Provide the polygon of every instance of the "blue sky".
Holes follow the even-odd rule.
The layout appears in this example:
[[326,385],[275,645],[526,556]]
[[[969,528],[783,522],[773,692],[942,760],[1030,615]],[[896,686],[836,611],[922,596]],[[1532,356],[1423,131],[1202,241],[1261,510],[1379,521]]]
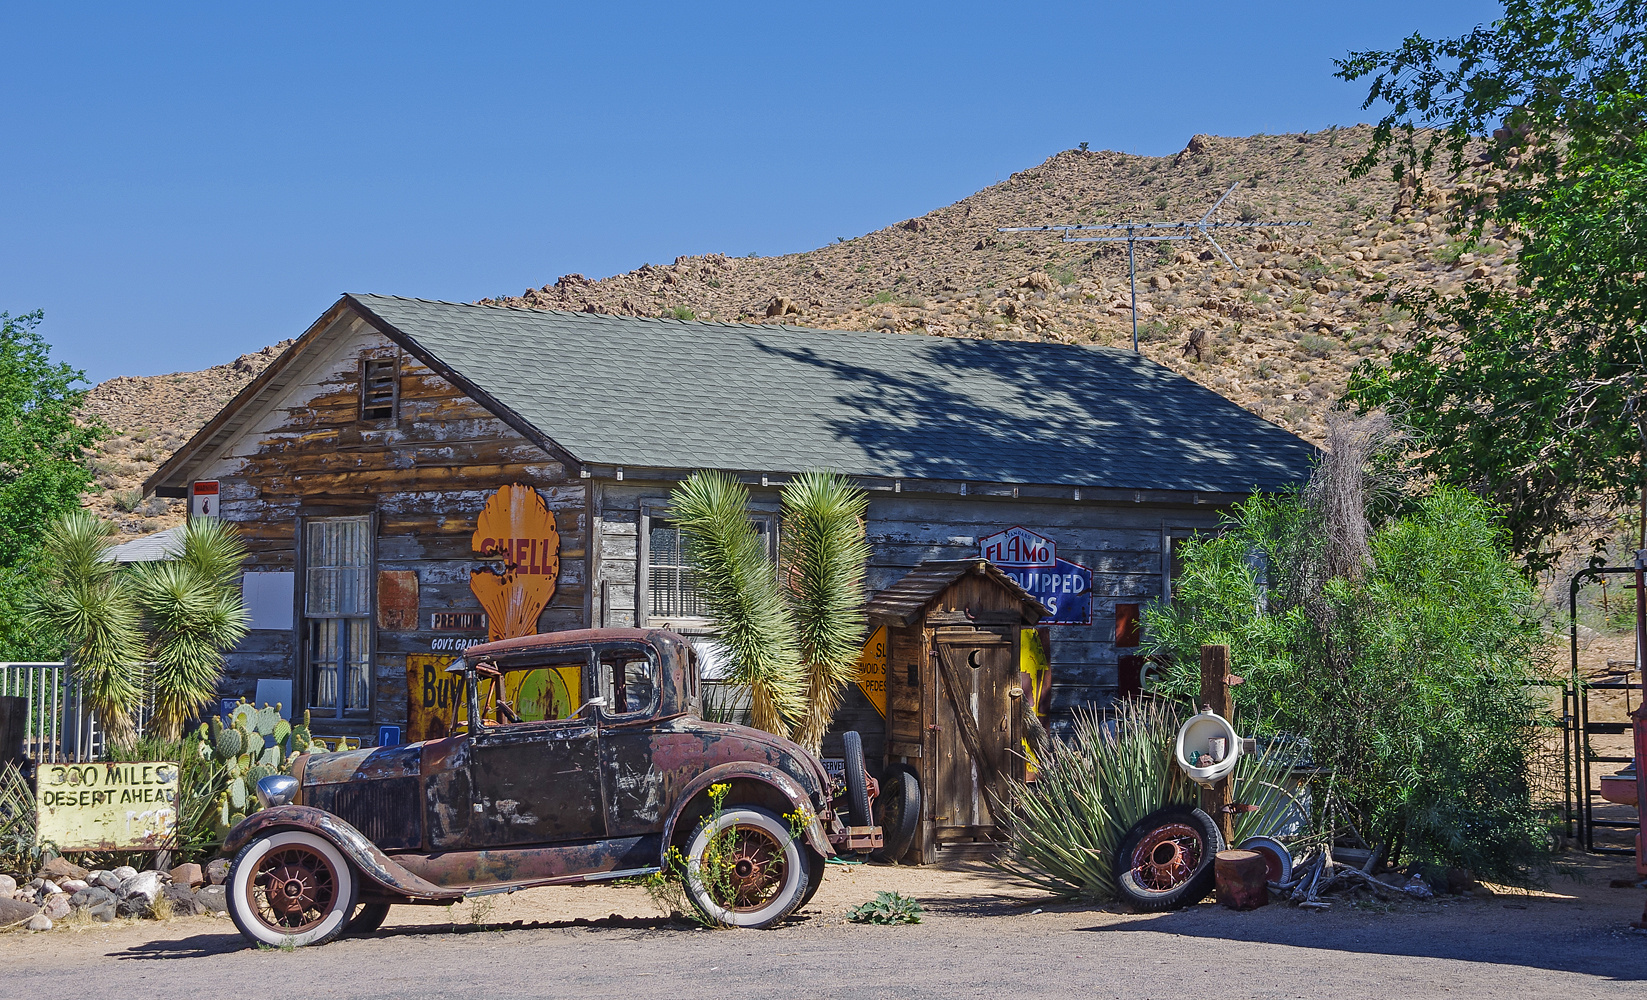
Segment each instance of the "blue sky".
[[1173,153],[1196,131],[1226,135],[1311,130],[1365,120],[1364,87],[1333,80],[1331,60],[1351,49],[1391,47],[1410,31],[1452,35],[1496,16],[1498,4],[1477,2],[1018,3],[650,4],[61,4],[0,4],[0,311],[43,309],[55,354],[98,379],[203,368],[300,332],[346,289],[467,301],[544,284],[569,271],[597,277],[690,253],[771,254],[801,250],[875,229],[950,202],[1078,143],[1147,154]]

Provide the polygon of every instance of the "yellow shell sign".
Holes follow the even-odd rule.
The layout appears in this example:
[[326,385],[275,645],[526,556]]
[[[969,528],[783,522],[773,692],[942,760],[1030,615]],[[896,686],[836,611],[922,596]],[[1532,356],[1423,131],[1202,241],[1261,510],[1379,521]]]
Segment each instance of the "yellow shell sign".
[[554,516],[538,493],[530,487],[517,484],[502,487],[485,504],[472,537],[472,549],[483,557],[503,561],[502,573],[490,567],[471,572],[471,589],[488,613],[489,641],[536,634],[538,617],[555,592],[559,568],[560,541]]

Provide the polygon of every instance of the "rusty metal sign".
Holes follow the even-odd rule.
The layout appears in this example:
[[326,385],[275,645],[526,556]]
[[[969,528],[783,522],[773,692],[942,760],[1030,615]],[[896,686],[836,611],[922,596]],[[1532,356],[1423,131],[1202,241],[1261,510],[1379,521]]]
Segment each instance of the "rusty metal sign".
[[883,625],[876,629],[864,646],[857,664],[857,683],[866,697],[884,719],[886,713],[888,655],[887,651],[888,629]]
[[484,558],[502,561],[501,572],[490,567],[471,572],[471,589],[487,612],[488,633],[490,641],[536,634],[538,617],[556,590],[559,568],[560,541],[554,515],[536,490],[518,483],[503,487],[490,497],[481,513],[472,540],[472,549]]
[[98,763],[41,765],[37,777],[38,842],[52,844],[60,851],[99,850],[158,850],[170,847],[175,832],[179,766],[173,762],[106,762]]

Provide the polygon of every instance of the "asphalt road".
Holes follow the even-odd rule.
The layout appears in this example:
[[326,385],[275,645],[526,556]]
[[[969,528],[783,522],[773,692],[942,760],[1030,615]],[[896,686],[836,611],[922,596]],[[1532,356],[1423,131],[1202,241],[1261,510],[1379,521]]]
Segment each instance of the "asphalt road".
[[1176,914],[1135,916],[1087,908],[1030,908],[985,901],[935,910],[921,926],[865,927],[822,913],[767,932],[686,930],[635,920],[603,926],[545,926],[495,930],[394,926],[374,936],[289,952],[249,949],[225,922],[192,917],[159,939],[131,932],[0,937],[0,999],[89,995],[129,998],[271,994],[304,997],[458,997],[723,998],[731,996],[831,998],[975,997],[1216,998],[1619,997],[1647,997],[1647,934],[1628,929],[1644,891],[1606,889],[1605,882],[1576,899],[1473,899],[1404,913],[1308,912],[1277,905],[1241,915],[1207,904]]

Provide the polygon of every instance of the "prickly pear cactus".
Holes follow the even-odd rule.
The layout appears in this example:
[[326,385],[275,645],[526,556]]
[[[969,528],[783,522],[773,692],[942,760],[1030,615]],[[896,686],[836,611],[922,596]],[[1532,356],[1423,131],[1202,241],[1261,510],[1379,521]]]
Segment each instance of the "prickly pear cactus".
[[231,779],[228,788],[229,802],[233,809],[243,813],[246,809],[248,798],[248,791],[245,777],[236,777]]
[[256,812],[259,807],[254,794],[257,781],[274,774],[288,773],[295,757],[303,753],[323,751],[324,747],[312,738],[309,713],[305,712],[300,723],[281,719],[279,705],[261,707],[242,701],[230,712],[227,722],[215,716],[195,732],[199,757],[220,767],[221,790],[214,802],[212,817],[217,834],[222,837],[248,814]]
[[244,739],[240,731],[234,727],[224,728],[220,727],[214,739],[215,749],[218,755],[225,760],[234,758],[241,753],[245,745]]
[[260,764],[251,768],[246,775],[246,783],[255,791],[257,784],[264,778],[278,773],[274,767]]

